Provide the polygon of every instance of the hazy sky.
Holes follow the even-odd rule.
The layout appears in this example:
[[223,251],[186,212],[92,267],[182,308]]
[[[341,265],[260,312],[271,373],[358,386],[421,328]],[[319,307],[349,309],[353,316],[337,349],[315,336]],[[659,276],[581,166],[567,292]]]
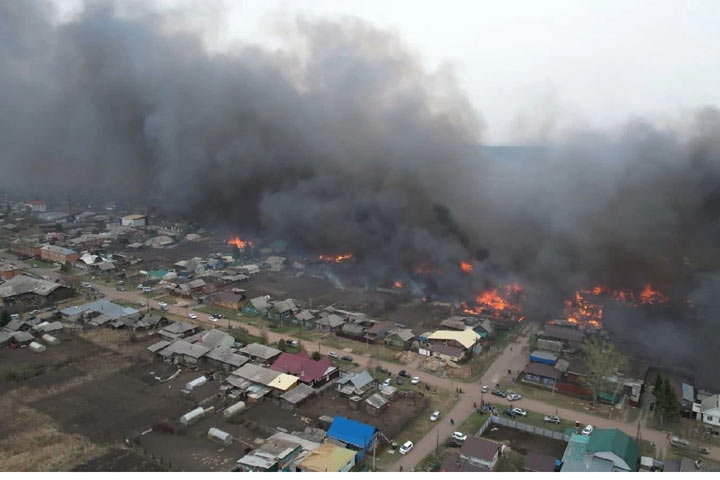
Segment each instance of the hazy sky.
[[716,0],[701,1],[615,0],[594,1],[544,0],[468,1],[369,0],[355,1],[323,0],[179,0],[161,0],[159,6],[195,12],[192,23],[206,30],[208,42],[216,48],[225,48],[235,40],[280,45],[278,23],[300,15],[311,18],[353,16],[397,33],[430,69],[451,65],[462,87],[481,114],[487,127],[485,138],[488,144],[548,139],[569,126],[615,127],[634,114],[666,122],[681,118],[691,109],[705,105],[720,105],[720,3]]

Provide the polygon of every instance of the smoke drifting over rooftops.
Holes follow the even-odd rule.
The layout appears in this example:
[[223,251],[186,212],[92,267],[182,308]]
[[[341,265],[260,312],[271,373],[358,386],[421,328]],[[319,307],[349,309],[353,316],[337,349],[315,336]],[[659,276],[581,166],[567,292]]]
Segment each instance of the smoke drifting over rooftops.
[[[717,333],[720,214],[720,113],[713,108],[701,109],[681,133],[633,119],[617,132],[581,132],[569,136],[561,145],[525,150],[519,159],[480,149],[484,125],[448,71],[426,72],[398,38],[353,19],[331,21],[297,19],[282,51],[242,44],[222,53],[209,53],[196,33],[173,27],[172,19],[150,10],[121,16],[111,2],[89,3],[78,17],[66,23],[55,23],[50,5],[42,1],[0,2],[0,143],[2,150],[0,173],[7,184],[34,185],[39,175],[59,186],[138,198],[159,193],[175,211],[241,232],[258,232],[270,238],[282,238],[312,254],[354,252],[362,275],[372,283],[406,281],[416,266],[427,261],[443,272],[432,288],[462,300],[490,284],[520,281],[528,290],[536,313],[550,313],[575,289],[599,283],[638,289],[649,282],[674,299],[691,299],[702,319],[689,335],[692,348],[677,349],[678,361],[717,357],[717,346],[702,337]],[[679,324],[668,321],[659,333],[670,340]],[[472,273],[461,272],[459,261],[475,259]],[[653,319],[641,320],[646,329]]]

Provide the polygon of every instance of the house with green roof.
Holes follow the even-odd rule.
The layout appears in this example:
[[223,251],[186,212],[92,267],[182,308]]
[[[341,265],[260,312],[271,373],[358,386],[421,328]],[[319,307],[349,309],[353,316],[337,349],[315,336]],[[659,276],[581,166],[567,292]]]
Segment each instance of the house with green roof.
[[590,436],[590,439],[587,445],[587,449],[589,453],[598,458],[602,458],[612,462],[614,466],[613,471],[637,471],[639,452],[638,446],[632,438],[622,431],[618,429],[595,429]]
[[635,442],[625,433],[617,429],[595,429],[591,435],[572,434],[562,458],[561,472],[610,472],[637,471],[638,453],[638,448]]

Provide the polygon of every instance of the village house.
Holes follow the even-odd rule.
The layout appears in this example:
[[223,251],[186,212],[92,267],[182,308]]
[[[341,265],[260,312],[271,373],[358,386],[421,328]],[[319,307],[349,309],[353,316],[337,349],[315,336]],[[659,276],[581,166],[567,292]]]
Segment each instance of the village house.
[[239,350],[239,352],[254,361],[258,361],[264,364],[268,364],[274,361],[282,352],[278,349],[257,343],[252,343]]
[[523,374],[523,381],[551,388],[557,383],[561,376],[561,372],[560,372],[552,366],[547,364],[532,362],[525,367]]
[[276,302],[271,308],[269,312],[269,318],[279,321],[286,321],[293,317],[300,310],[291,298],[285,300]]
[[129,227],[142,227],[146,225],[146,221],[147,217],[146,215],[138,214],[130,214],[132,215],[123,216],[121,219],[121,225]]
[[302,447],[299,443],[281,439],[268,438],[262,445],[244,456],[237,461],[238,470],[245,472],[275,472],[290,471],[290,466],[297,456],[301,453]]
[[293,323],[301,325],[306,327],[310,327],[314,326],[315,322],[315,315],[313,311],[306,309],[295,314],[292,320]]
[[80,258],[80,254],[74,250],[62,247],[50,245],[43,245],[40,250],[40,258],[47,261],[64,264],[65,263],[75,263]]
[[58,283],[52,282],[23,275],[17,275],[0,285],[0,299],[5,309],[11,312],[18,312],[42,307],[54,304],[62,300],[69,298],[73,295],[73,290]]
[[291,409],[297,408],[303,405],[317,393],[317,390],[304,383],[299,383],[296,387],[283,394],[280,396],[282,408]]
[[31,211],[36,212],[45,212],[47,208],[45,202],[41,200],[31,200],[25,204]]
[[377,383],[370,373],[366,370],[359,372],[351,372],[343,374],[341,376],[336,383],[336,390],[342,395],[348,397],[354,396],[363,397],[369,392],[377,388]]
[[190,336],[196,334],[199,329],[196,325],[185,322],[174,322],[161,329],[158,333],[163,339],[170,340],[174,340]]
[[372,450],[377,441],[377,437],[379,432],[374,426],[343,417],[339,416],[335,416],[331,425],[328,431],[328,441],[356,452],[355,462],[360,461],[366,454]]
[[481,336],[469,328],[463,331],[447,330],[437,330],[427,337],[429,345],[420,349],[418,353],[429,356],[435,356],[442,359],[457,362],[461,362],[467,360],[474,353],[480,349],[480,344]]
[[5,281],[22,274],[22,269],[12,264],[2,264],[0,267],[0,279],[5,280]]
[[372,394],[364,401],[366,410],[369,413],[373,415],[378,415],[385,411],[389,407],[390,403],[388,399],[379,393]]
[[222,291],[213,295],[212,298],[213,305],[218,307],[225,308],[231,310],[240,310],[245,299],[245,295],[229,291]]
[[196,365],[200,360],[204,356],[210,351],[210,349],[200,344],[193,344],[183,340],[177,340],[158,352],[159,355],[166,361],[178,364],[191,365]]
[[375,343],[385,338],[387,335],[394,327],[393,323],[389,322],[377,322],[367,329],[365,333],[365,340],[370,343]]
[[347,472],[354,468],[356,452],[352,450],[330,443],[326,442],[311,452],[309,456],[299,465],[298,471],[307,472]]
[[249,358],[236,353],[229,347],[216,347],[205,355],[205,359],[208,364],[213,367],[227,372],[232,371],[243,366],[243,365],[249,361]]
[[416,337],[411,329],[397,328],[388,333],[384,340],[385,344],[391,346],[401,348],[405,350],[408,350],[412,348],[412,344]]
[[554,325],[545,325],[542,331],[538,332],[538,338],[560,342],[562,343],[565,349],[572,350],[578,347],[582,343],[584,336],[583,332],[573,328]]
[[242,311],[246,314],[256,316],[267,317],[269,310],[272,306],[270,302],[270,296],[268,295],[253,298],[244,304]]
[[701,401],[700,412],[698,415],[698,419],[702,420],[704,423],[718,427],[720,427],[720,394],[716,394],[707,397]]
[[331,332],[338,332],[345,322],[340,316],[333,314],[329,314],[329,315],[321,317],[315,321],[315,327],[320,330]]
[[333,365],[327,358],[323,358],[317,361],[311,359],[305,351],[301,351],[297,354],[285,353],[281,353],[270,367],[273,370],[280,372],[292,374],[299,377],[299,381],[304,384],[315,387],[325,384],[330,380],[337,377],[340,372],[339,368]]
[[493,470],[499,458],[502,448],[502,444],[476,436],[468,436],[466,440],[464,441],[459,453],[460,458],[475,466],[483,468],[489,471]]

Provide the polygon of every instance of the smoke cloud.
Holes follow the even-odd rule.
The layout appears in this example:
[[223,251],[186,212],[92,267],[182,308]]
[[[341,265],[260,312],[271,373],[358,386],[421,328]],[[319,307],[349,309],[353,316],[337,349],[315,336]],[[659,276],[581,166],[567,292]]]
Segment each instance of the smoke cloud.
[[[645,347],[691,366],[717,355],[717,347],[701,335],[717,327],[718,300],[714,294],[720,260],[720,113],[713,108],[702,109],[681,132],[636,119],[614,132],[575,132],[552,146],[515,151],[481,148],[483,122],[448,70],[428,72],[397,37],[351,18],[333,21],[298,19],[287,24],[287,44],[279,51],[243,44],[222,52],[209,52],[197,32],[177,27],[176,19],[138,5],[130,15],[108,2],[89,2],[73,20],[58,24],[49,2],[0,2],[0,114],[1,175],[5,183],[30,188],[45,184],[121,198],[162,198],[165,206],[188,217],[239,231],[288,240],[296,248],[315,254],[354,252],[361,277],[377,284],[410,279],[414,268],[427,261],[444,273],[423,287],[459,301],[488,286],[520,281],[529,293],[530,314],[546,320],[575,289],[601,284],[639,290],[648,282],[673,299],[693,301],[698,336],[671,318],[655,331],[662,342],[646,335]],[[653,328],[653,318],[620,313],[608,322],[620,329]],[[458,261],[474,258],[473,274],[462,274]],[[678,329],[684,332],[683,348],[668,348]]]

